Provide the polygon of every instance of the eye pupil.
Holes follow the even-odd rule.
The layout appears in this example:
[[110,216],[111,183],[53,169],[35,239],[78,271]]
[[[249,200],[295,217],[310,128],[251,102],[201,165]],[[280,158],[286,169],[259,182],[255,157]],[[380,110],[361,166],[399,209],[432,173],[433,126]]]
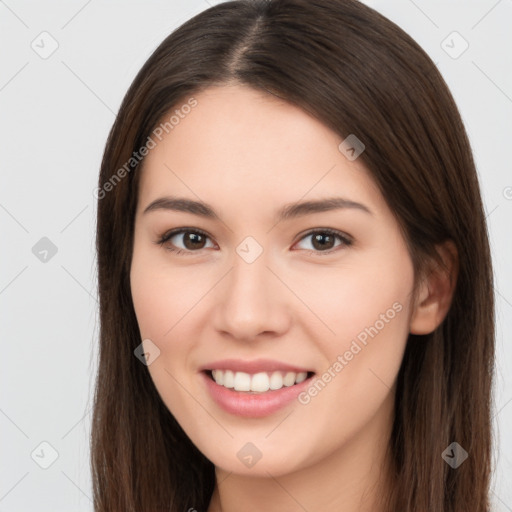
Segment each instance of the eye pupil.
[[[320,233],[318,233],[313,236],[313,245],[316,249],[320,249],[331,248],[334,238],[332,235],[328,234]],[[326,239],[331,239],[326,243],[324,243],[321,241]],[[315,245],[319,242],[319,246]],[[328,243],[331,242],[331,244]]]
[[193,249],[202,248],[202,245],[204,245],[204,238],[201,234],[192,232],[185,232],[184,237],[184,245],[189,249]]

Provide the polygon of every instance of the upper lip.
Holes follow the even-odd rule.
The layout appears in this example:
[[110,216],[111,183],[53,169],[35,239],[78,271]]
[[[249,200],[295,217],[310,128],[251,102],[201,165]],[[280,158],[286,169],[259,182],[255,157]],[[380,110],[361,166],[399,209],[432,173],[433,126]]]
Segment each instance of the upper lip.
[[288,364],[280,361],[267,359],[246,360],[236,359],[225,359],[212,362],[205,365],[200,368],[201,371],[213,370],[215,369],[224,370],[239,371],[251,374],[262,372],[270,372],[277,371],[301,373],[302,372],[312,372],[312,370],[305,368]]

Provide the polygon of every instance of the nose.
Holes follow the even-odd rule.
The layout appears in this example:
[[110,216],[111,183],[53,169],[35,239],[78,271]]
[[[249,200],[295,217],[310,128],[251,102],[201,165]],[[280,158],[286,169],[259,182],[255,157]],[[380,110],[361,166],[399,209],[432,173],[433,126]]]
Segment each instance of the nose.
[[224,335],[228,335],[237,340],[251,341],[263,336],[272,337],[280,336],[289,329],[291,320],[290,316],[290,293],[276,275],[276,271],[272,269],[265,251],[254,261],[249,264],[235,252],[231,269],[218,286],[216,301],[215,326],[217,331]]

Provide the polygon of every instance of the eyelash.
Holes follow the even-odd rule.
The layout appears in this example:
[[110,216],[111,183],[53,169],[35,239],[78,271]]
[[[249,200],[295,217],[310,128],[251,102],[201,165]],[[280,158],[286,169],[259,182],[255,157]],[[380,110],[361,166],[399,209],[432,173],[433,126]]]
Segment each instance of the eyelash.
[[[184,255],[191,256],[202,250],[193,251],[169,247],[170,246],[164,247],[164,244],[174,236],[178,234],[189,233],[199,234],[207,238],[211,238],[208,234],[201,230],[196,228],[178,228],[180,229],[173,230],[162,235],[155,243],[176,254],[177,255]],[[351,246],[353,242],[348,236],[341,232],[330,228],[326,228],[322,229],[318,229],[312,230],[304,234],[299,240],[299,242],[309,236],[317,234],[326,234],[338,237],[341,241],[343,245],[347,247]],[[329,255],[337,251],[340,245],[339,245],[334,248],[324,251],[309,250],[305,249],[308,254],[321,255],[319,256]]]

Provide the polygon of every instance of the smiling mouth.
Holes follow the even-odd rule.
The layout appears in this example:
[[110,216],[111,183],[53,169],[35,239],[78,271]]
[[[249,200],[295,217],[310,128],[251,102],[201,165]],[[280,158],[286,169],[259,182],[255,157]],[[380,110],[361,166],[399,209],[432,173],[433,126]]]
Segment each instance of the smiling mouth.
[[285,387],[291,387],[313,377],[314,372],[296,372],[286,371],[260,372],[253,374],[237,371],[215,369],[205,371],[209,378],[218,384],[219,386],[239,392],[243,392],[247,394],[256,394],[277,391]]

